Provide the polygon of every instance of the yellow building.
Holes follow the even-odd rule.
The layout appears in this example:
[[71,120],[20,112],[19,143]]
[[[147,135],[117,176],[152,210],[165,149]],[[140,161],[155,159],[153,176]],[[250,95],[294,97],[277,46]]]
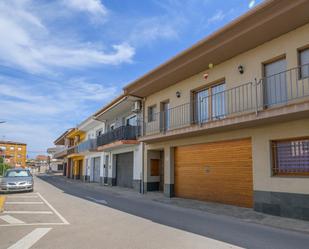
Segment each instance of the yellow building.
[[84,156],[78,153],[77,147],[79,143],[81,143],[85,138],[85,134],[84,132],[77,129],[72,129],[72,130],[67,133],[69,134],[66,134],[66,139],[69,146],[67,150],[68,171],[68,175],[70,178],[70,176],[75,179],[82,179],[83,171],[83,166]]
[[4,162],[8,164],[12,167],[26,167],[26,161],[27,153],[26,146],[28,146],[24,143],[9,141],[0,141],[0,157],[4,157]]

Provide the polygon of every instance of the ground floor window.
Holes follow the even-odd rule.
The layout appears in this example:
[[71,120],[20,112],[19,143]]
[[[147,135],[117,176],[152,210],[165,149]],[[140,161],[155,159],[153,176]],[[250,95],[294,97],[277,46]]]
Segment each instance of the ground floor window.
[[293,175],[291,176],[300,175],[305,175],[309,176],[309,138],[307,139],[297,139],[274,141],[272,142],[273,156],[273,175]]

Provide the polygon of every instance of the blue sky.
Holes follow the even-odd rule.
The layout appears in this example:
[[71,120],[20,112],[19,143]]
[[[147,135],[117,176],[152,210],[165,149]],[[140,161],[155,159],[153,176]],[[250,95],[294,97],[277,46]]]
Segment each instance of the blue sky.
[[52,144],[53,140],[67,128],[75,126],[102,106],[121,93],[122,87],[211,33],[250,9],[260,2],[251,0],[138,0],[57,0],[50,1],[29,0],[0,0],[0,120],[6,120],[6,124],[0,124],[0,139],[15,140],[28,143],[29,157],[44,153]]

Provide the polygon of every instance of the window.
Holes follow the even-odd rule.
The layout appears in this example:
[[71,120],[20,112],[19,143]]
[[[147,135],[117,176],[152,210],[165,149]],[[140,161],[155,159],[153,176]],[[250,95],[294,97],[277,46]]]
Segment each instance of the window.
[[11,145],[10,150],[14,150],[14,146],[12,146]]
[[225,83],[220,83],[222,84],[217,84],[201,90],[195,92],[194,95],[195,116],[195,120],[200,123],[209,121],[211,119],[219,119],[224,117],[225,115],[225,100],[224,95],[225,87]]
[[21,155],[19,154],[16,156],[19,158],[21,158]]
[[20,147],[18,147],[18,151],[21,151],[22,148]]
[[127,118],[126,121],[126,125],[129,126],[137,126],[137,116],[135,115],[132,116]]
[[156,105],[155,105],[148,107],[148,122],[152,122],[156,120]]
[[160,160],[158,159],[150,159],[150,168],[151,168],[150,170],[151,176],[159,176],[160,174]]
[[115,123],[111,124],[110,125],[110,129],[111,131],[115,129]]
[[300,78],[305,78],[309,77],[309,48],[306,49],[301,51],[299,51],[300,68]]
[[165,131],[169,129],[170,129],[170,115],[171,117],[170,113],[171,113],[170,105],[169,101],[164,101],[166,102],[161,102],[161,109],[162,113],[161,118],[162,118],[161,125],[161,129],[165,130]]
[[104,130],[100,129],[96,131],[96,135],[97,137],[102,135],[103,131]]
[[285,58],[283,58],[270,63],[264,64],[264,74],[265,78],[264,85],[265,83],[264,90],[264,96],[265,106],[271,106],[277,104],[283,103],[287,101],[287,90],[286,71],[286,67],[287,63]]
[[309,139],[292,139],[294,140],[276,141],[272,141],[273,153],[273,175],[309,175]]

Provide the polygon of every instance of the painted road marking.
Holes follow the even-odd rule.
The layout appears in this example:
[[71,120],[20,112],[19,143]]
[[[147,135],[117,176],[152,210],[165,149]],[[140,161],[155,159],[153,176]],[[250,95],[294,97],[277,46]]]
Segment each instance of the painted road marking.
[[24,226],[50,226],[53,225],[51,226],[63,225],[67,225],[63,223],[55,223],[51,222],[47,222],[45,223],[32,223],[16,224],[1,224],[0,227],[9,227]]
[[5,211],[2,213],[11,214],[53,214],[53,212],[51,211]]
[[10,224],[24,224],[24,222],[20,220],[9,215],[2,215],[1,217],[0,215],[0,219],[4,220],[5,221]]
[[70,224],[55,208],[39,193],[37,193],[40,197],[51,210],[58,216],[63,223],[64,224]]
[[36,195],[13,195],[8,197],[11,199],[12,198],[38,198],[38,196]]
[[15,202],[7,201],[6,204],[17,205],[23,204],[27,204],[28,206],[28,204],[33,205],[40,204],[44,204],[44,202]]
[[[4,213],[7,214],[23,214],[36,215],[40,214],[45,215],[45,214],[50,215],[54,214],[62,221],[56,222],[43,222],[39,223],[37,222],[33,223],[7,224],[0,224],[0,227],[22,226],[42,226],[61,225],[67,225],[70,223],[49,203],[41,194],[37,193],[36,194],[43,202],[40,203],[47,205],[50,210],[37,211],[33,211],[29,210],[30,211],[24,210],[5,210]],[[21,204],[25,204],[30,203],[28,202],[17,202]],[[10,202],[10,204],[17,203],[15,202]],[[22,207],[22,205],[18,206]]]
[[30,248],[39,240],[53,228],[37,228],[35,229],[24,237],[8,248],[9,249],[28,249]]
[[98,203],[100,203],[106,205],[107,205],[107,201],[106,201],[102,199],[96,199],[92,197],[88,196],[86,196],[86,198],[94,201]]
[[4,195],[0,195],[0,213],[3,209],[6,198]]

